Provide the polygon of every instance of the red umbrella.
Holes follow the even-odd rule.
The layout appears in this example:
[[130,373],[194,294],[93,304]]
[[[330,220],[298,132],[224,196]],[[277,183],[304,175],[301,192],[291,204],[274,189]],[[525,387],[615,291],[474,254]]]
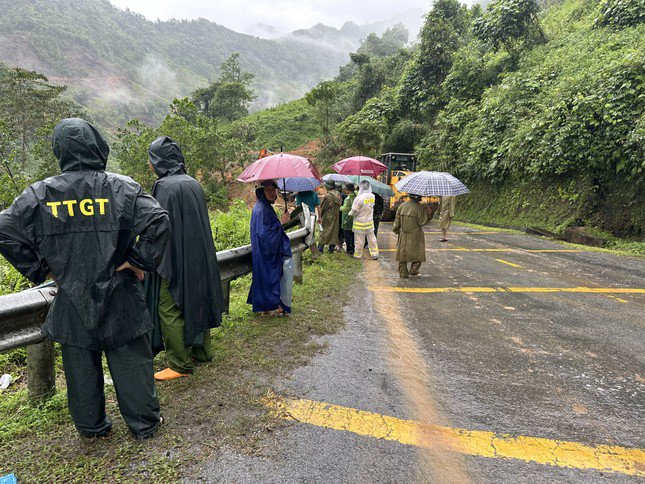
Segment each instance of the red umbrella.
[[279,153],[259,159],[248,166],[236,180],[247,183],[273,179],[297,177],[302,178],[314,178],[322,181],[322,177],[314,165],[306,158],[286,153]]
[[387,171],[387,166],[375,159],[362,156],[356,156],[341,160],[332,166],[332,169],[341,174],[348,175],[369,176],[376,177],[381,173]]

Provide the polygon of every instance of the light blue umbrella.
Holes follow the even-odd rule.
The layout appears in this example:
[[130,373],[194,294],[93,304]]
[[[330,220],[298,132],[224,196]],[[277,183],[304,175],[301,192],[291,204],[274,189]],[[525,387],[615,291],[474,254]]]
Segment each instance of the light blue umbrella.
[[353,183],[353,182],[349,176],[336,173],[331,173],[333,174],[327,174],[322,177],[324,181],[328,181],[330,180],[335,182],[344,183]]
[[430,196],[447,196],[460,195],[469,193],[469,189],[464,184],[451,174],[443,172],[427,171],[420,171],[409,175],[400,180],[395,186],[400,192],[417,195],[425,197]]
[[300,177],[292,177],[288,178],[280,178],[276,181],[280,190],[285,191],[294,192],[311,191],[315,190],[322,182],[316,178]]
[[368,176],[363,176],[351,175],[348,177],[352,179],[352,183],[356,184],[363,180],[369,181],[372,189],[372,192],[381,196],[393,196],[394,192],[389,185],[388,185]]

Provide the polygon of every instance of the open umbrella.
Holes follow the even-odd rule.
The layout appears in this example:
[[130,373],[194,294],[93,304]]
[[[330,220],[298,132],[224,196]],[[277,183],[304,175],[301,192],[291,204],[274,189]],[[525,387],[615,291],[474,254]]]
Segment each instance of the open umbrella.
[[322,177],[323,181],[327,181],[330,180],[335,182],[344,183],[353,183],[353,182],[350,177],[346,175],[342,175],[337,173],[332,173],[334,174],[327,174]]
[[409,175],[400,180],[395,186],[401,192],[423,196],[443,196],[460,195],[469,193],[469,189],[464,184],[451,174],[443,172],[425,171],[420,171]]
[[[322,180],[321,175],[313,164],[306,158],[286,153],[279,153],[261,158],[247,167],[237,179],[237,180],[245,183],[258,182],[266,180],[284,178],[313,178],[317,180]],[[287,208],[286,189],[283,188],[285,203],[285,212]],[[283,181],[283,187],[286,182]]]
[[278,153],[260,159],[248,166],[236,180],[246,183],[255,182],[273,179],[296,177],[314,178],[322,181],[322,177],[314,165],[306,158],[286,153]]
[[394,192],[390,186],[375,179],[371,177],[362,177],[354,175],[350,175],[349,177],[353,183],[357,183],[362,180],[367,180],[371,184],[372,192],[381,196],[393,196]]
[[332,169],[338,173],[346,175],[371,176],[375,177],[384,172],[387,171],[387,166],[375,159],[362,156],[356,156],[341,160],[332,166]]
[[316,189],[321,183],[321,181],[315,178],[311,177],[290,177],[286,178],[279,178],[277,182],[279,189],[285,191],[293,192],[312,191]]

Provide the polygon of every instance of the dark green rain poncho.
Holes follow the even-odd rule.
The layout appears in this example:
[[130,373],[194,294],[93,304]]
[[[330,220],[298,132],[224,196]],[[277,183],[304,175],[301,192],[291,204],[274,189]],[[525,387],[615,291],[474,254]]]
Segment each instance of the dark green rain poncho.
[[[205,198],[202,188],[195,179],[186,174],[183,155],[178,144],[169,137],[159,137],[151,144],[148,155],[155,172],[159,178],[153,186],[152,194],[169,214],[172,229],[170,239],[161,263],[157,270],[157,275],[169,282],[169,289],[176,304],[183,313],[185,321],[184,342],[186,346],[201,346],[203,333],[206,329],[220,326],[222,313],[224,308],[221,281]],[[148,304],[152,311],[153,318],[158,318],[156,310],[160,283],[159,279],[148,282]],[[160,335],[154,333],[153,338],[153,349],[158,352],[162,349]]]
[[54,152],[63,173],[31,185],[0,216],[0,253],[26,277],[34,283],[42,283],[50,272],[58,285],[57,293],[42,330],[48,338],[62,344],[92,350],[104,350],[116,348],[150,331],[152,324],[147,309],[142,285],[131,270],[114,271],[126,261],[146,271],[153,271],[161,261],[170,227],[167,212],[132,179],[104,171],[109,151],[108,145],[97,130],[84,120],[74,118],[61,121],[55,129],[52,142]]

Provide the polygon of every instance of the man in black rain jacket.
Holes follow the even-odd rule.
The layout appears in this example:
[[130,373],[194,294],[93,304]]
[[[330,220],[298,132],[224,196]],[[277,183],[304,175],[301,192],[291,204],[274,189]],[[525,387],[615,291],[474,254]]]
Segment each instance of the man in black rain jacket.
[[30,185],[0,216],[0,253],[26,277],[37,285],[51,275],[58,286],[57,294],[48,313],[43,331],[47,338],[61,344],[70,413],[79,432],[86,436],[104,436],[111,430],[111,420],[105,413],[104,383],[101,354],[105,352],[122,416],[137,438],[150,437],[161,422],[153,374],[153,366],[149,335],[152,326],[141,283],[143,271],[153,271],[161,260],[170,229],[168,215],[153,198],[143,192],[141,186],[129,178],[104,171],[110,148],[98,131],[83,119],[64,119],[55,127],[52,145],[63,174]]
[[[168,380],[193,373],[194,361],[212,361],[210,329],[220,326],[223,309],[223,298],[221,282],[205,197],[200,185],[195,179],[186,174],[183,155],[178,144],[169,137],[161,136],[150,145],[148,152],[151,167],[159,178],[154,185],[152,194],[169,214],[172,229],[170,239],[161,263],[147,284],[148,303],[156,326],[158,321],[169,367],[154,374],[157,380]],[[155,349],[161,349],[160,338],[156,337]]]

